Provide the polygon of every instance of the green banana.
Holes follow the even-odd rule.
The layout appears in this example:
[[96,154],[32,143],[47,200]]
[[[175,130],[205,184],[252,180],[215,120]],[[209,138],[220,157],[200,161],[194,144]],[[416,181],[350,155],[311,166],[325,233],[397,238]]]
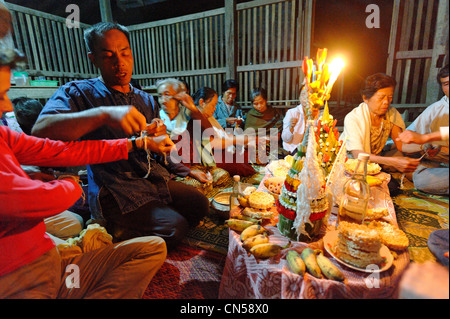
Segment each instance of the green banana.
[[301,252],[301,257],[304,262],[307,269],[310,274],[317,278],[322,278],[321,270],[317,263],[316,256],[314,250],[310,248],[306,248]]
[[303,276],[305,272],[306,268],[305,264],[300,255],[297,251],[293,250],[289,250],[287,253],[286,258],[288,265],[289,268],[292,272],[301,276]]
[[265,228],[260,225],[252,225],[243,230],[240,236],[241,241],[243,242],[247,239],[251,237],[255,236],[262,233],[267,232]]
[[344,281],[345,278],[343,274],[338,267],[331,262],[327,257],[323,255],[323,251],[319,249],[317,249],[313,252],[315,252],[317,263],[319,266],[323,274],[329,279],[339,281]]
[[271,243],[263,243],[255,246],[250,249],[250,253],[256,258],[260,259],[264,259],[272,257],[278,255],[282,249],[283,248],[279,245]]
[[246,239],[243,243],[243,247],[248,251],[253,247],[259,244],[268,243],[269,241],[269,237],[265,234],[260,234]]
[[245,230],[246,228],[251,226],[255,224],[251,222],[243,220],[235,219],[229,219],[225,221],[225,223],[229,228],[238,232],[241,232]]

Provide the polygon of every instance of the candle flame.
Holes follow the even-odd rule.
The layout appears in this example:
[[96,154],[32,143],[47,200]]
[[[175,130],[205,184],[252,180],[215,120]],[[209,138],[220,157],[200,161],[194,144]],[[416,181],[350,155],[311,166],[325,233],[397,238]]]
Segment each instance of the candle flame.
[[331,75],[331,76],[326,89],[326,94],[330,93],[333,86],[345,64],[342,58],[336,58],[330,63],[329,68]]
[[344,60],[341,58],[335,58],[331,63],[329,66],[330,70],[333,75],[336,74],[336,78],[344,67],[345,65],[345,64]]

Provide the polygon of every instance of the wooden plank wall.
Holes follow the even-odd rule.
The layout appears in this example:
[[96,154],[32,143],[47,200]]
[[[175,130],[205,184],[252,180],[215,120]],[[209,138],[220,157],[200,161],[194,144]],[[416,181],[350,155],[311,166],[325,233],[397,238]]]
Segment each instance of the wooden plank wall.
[[[244,106],[250,106],[250,91],[259,85],[268,89],[269,101],[276,106],[293,106],[298,104],[299,84],[304,79],[300,69],[302,57],[309,54],[311,40],[313,0],[258,0],[237,5],[237,24],[238,48],[237,79],[240,86],[237,101]],[[153,86],[160,79],[170,77],[182,78],[188,82],[191,88],[191,93],[203,86],[210,86],[221,94],[221,87],[226,73],[224,8],[218,9],[176,18],[130,26],[131,44],[135,59],[134,77],[144,87]]]
[[437,17],[439,0],[419,0],[415,1],[405,0],[395,0],[392,20],[391,37],[387,67],[387,73],[393,75],[397,82],[393,104],[414,106],[419,107],[425,105],[427,100],[427,83],[428,83],[432,60]]
[[28,64],[26,71],[30,75],[30,79],[35,79],[39,76],[44,76],[48,80],[54,80],[59,81],[59,85],[78,79],[94,77],[98,75],[92,63],[88,60],[86,48],[83,37],[83,31],[88,25],[80,23],[80,28],[67,28],[65,18],[60,17],[34,10],[14,4],[6,3],[11,12],[13,18],[14,34],[14,40],[16,47],[26,55]]
[[224,9],[218,9],[182,17],[164,20],[131,26],[127,26],[130,32],[130,42],[133,52],[135,61],[133,78],[139,81],[140,85],[144,87],[153,86],[160,79],[171,77],[182,78],[191,86],[191,93],[202,86],[207,86],[215,88],[215,84],[224,81],[225,68],[224,25]]
[[[239,99],[245,107],[250,107],[250,93],[252,89],[259,87],[267,88],[269,101],[274,105],[293,106],[298,104],[299,88],[299,81],[303,81],[303,75],[300,67],[303,54],[302,45],[310,40],[310,35],[299,34],[300,26],[305,26],[302,22],[304,18],[304,1],[283,1],[267,3],[256,6],[250,2],[239,7],[238,14],[239,47],[238,64],[238,82],[242,84]],[[309,40],[302,42],[304,35]]]
[[[238,38],[237,45],[237,79],[240,85],[237,101],[245,107],[250,107],[250,91],[259,86],[268,89],[269,100],[273,106],[290,107],[298,104],[299,85],[303,80],[303,75],[300,69],[302,58],[306,55],[310,56],[311,36],[312,32],[314,0],[257,0],[237,5],[236,33]],[[153,87],[158,79],[170,77],[182,78],[188,82],[191,88],[191,93],[203,86],[213,87],[220,95],[222,83],[226,80],[225,9],[221,8],[186,16],[129,26],[131,44],[135,61],[133,78],[143,87]],[[82,31],[89,25],[80,24],[80,28],[67,28],[65,18],[52,15],[17,5],[7,3],[14,20],[14,40],[17,48],[25,53],[28,59],[28,72],[32,80],[44,75],[49,80],[58,80],[60,85],[72,80],[96,77],[98,73],[88,59]]]

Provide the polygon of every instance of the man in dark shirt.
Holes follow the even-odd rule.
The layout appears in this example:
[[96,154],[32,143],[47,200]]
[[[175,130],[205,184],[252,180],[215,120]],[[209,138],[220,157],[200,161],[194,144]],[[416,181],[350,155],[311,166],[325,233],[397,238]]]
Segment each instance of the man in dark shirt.
[[209,203],[206,197],[194,188],[170,179],[169,171],[180,176],[191,176],[203,182],[207,180],[203,173],[192,171],[184,165],[169,163],[165,166],[160,156],[169,151],[173,145],[166,133],[165,125],[160,125],[153,119],[158,118],[159,108],[152,96],[130,85],[133,68],[133,58],[127,29],[119,24],[101,22],[85,31],[85,39],[91,61],[100,70],[101,76],[94,79],[74,81],[61,86],[46,104],[33,129],[32,134],[38,136],[64,140],[91,139],[113,139],[127,137],[146,131],[148,135],[156,137],[148,147],[152,152],[150,157],[145,151],[133,152],[129,159],[105,164],[88,166],[89,188],[89,202],[92,216],[97,219],[104,218],[107,222],[107,228],[118,240],[147,235],[155,235],[164,238],[169,248],[176,245],[188,231],[189,226],[195,226],[208,213]]

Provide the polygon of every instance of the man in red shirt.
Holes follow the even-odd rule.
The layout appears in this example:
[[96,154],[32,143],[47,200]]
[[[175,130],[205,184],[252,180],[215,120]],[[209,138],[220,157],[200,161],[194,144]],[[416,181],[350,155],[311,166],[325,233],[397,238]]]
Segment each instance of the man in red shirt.
[[[167,252],[164,240],[156,236],[141,237],[111,245],[69,258],[62,259],[52,240],[45,233],[45,225],[43,219],[57,214],[73,205],[82,194],[82,189],[76,180],[69,177],[47,182],[30,179],[19,165],[58,166],[76,166],[128,159],[128,152],[133,149],[131,140],[123,139],[104,141],[65,142],[38,138],[15,132],[0,125],[0,298],[141,298],[149,283],[164,261]],[[13,109],[7,95],[10,85],[11,69],[23,64],[23,56],[12,47],[11,31],[11,17],[4,5],[0,3],[0,115]],[[164,145],[148,138],[147,145],[156,151]],[[137,147],[143,148],[144,141],[140,138],[136,140]]]

